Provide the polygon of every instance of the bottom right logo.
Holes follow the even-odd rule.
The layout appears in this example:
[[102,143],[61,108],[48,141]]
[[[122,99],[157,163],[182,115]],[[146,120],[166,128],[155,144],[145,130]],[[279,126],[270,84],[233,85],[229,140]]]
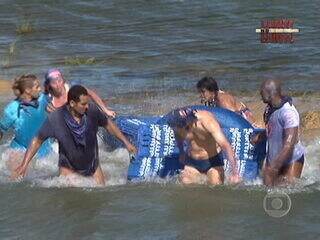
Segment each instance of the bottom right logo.
[[291,200],[288,194],[284,193],[268,193],[264,198],[263,203],[263,207],[265,211],[268,215],[272,217],[279,218],[284,216],[287,215],[291,208]]

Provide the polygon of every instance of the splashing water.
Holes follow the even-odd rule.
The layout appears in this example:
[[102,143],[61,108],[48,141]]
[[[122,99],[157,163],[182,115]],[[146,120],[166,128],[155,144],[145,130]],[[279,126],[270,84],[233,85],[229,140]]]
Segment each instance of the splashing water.
[[[44,187],[87,187],[97,187],[93,179],[81,177],[76,175],[72,175],[67,177],[58,176],[58,162],[57,143],[54,143],[55,152],[44,158],[38,159],[34,157],[29,167],[27,175],[23,181],[29,182],[33,185],[38,185]],[[124,149],[118,149],[112,152],[106,152],[100,142],[100,163],[103,171],[106,175],[107,182],[107,186],[114,185],[122,185],[126,183],[127,175],[127,170],[129,163],[129,157],[127,151]],[[9,148],[9,144],[7,143],[0,146],[1,153],[0,170],[0,182],[7,183],[11,181],[10,178],[11,173],[18,165],[19,161],[22,161],[24,155],[24,151],[14,151]],[[11,157],[14,156],[14,159]]]
[[[48,157],[40,159],[33,159],[28,171],[27,175],[23,181],[30,183],[32,185],[48,188],[55,187],[81,187],[88,188],[97,187],[97,186],[92,178],[86,178],[75,175],[67,176],[69,177],[58,176],[58,162],[57,145],[56,142],[54,147],[56,151]],[[317,138],[306,146],[306,159],[301,179],[297,180],[295,184],[288,186],[275,188],[278,190],[290,193],[306,191],[320,190],[320,169],[319,167],[320,143]],[[99,141],[100,151],[100,162],[103,172],[105,173],[107,186],[127,185],[127,171],[129,163],[129,156],[126,149],[117,149],[111,152],[107,151],[100,139]],[[8,143],[4,143],[0,148],[2,152],[0,164],[0,183],[8,183],[12,180],[9,179],[11,172],[8,162],[11,155],[11,151],[8,147]],[[267,189],[263,186],[261,178],[258,178],[254,181],[243,183],[235,187],[237,188],[256,189],[264,190]],[[166,185],[168,183],[178,184],[178,177],[170,177],[164,179],[158,178],[145,179],[144,183],[151,182],[157,184],[162,184]],[[19,151],[18,156],[22,159],[24,153]],[[205,179],[201,179],[201,184],[205,184]]]

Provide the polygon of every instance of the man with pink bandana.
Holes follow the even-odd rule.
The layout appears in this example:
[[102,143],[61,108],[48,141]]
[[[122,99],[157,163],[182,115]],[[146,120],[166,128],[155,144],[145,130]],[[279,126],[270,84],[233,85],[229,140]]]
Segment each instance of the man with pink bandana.
[[[67,95],[70,88],[70,86],[63,77],[62,72],[58,69],[49,69],[45,76],[45,80],[44,84],[45,92],[51,96],[51,101],[46,109],[50,112],[54,111],[58,108],[66,104],[67,100]],[[93,91],[87,88],[86,88],[90,97],[97,105],[107,116],[113,117],[117,116],[115,112],[107,108],[105,104],[101,98]]]

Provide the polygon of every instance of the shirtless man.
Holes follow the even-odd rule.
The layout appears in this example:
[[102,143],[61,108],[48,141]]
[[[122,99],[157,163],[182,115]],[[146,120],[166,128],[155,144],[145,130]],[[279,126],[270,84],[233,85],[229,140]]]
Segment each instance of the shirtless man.
[[260,139],[263,137],[267,137],[267,155],[263,173],[264,177],[264,184],[273,186],[285,180],[291,182],[296,178],[300,178],[304,163],[304,149],[299,140],[299,123],[300,125],[299,115],[296,109],[292,103],[292,99],[282,95],[280,82],[273,80],[267,80],[262,83],[260,91],[263,102],[267,104],[264,115],[264,118],[266,126],[266,135],[260,135]]
[[40,129],[37,135],[32,141],[24,157],[23,161],[13,174],[13,178],[24,177],[28,167],[33,157],[43,142],[48,138],[54,138],[58,140],[59,148],[59,171],[61,176],[67,176],[72,174],[93,177],[97,184],[101,185],[105,185],[105,178],[99,163],[97,133],[99,126],[104,128],[123,142],[129,152],[135,154],[137,150],[125,137],[114,123],[93,104],[89,104],[89,98],[87,90],[83,87],[79,85],[72,86],[68,93],[68,103],[50,114]]
[[214,78],[210,77],[203,77],[197,84],[197,88],[200,94],[201,99],[201,103],[206,104],[204,105],[211,106],[225,108],[231,111],[238,113],[252,124],[254,124],[254,120],[253,116],[251,112],[245,104],[236,100],[235,97],[230,94],[220,90],[217,83]]
[[[231,173],[230,182],[235,183],[239,181],[239,177],[237,169],[237,165],[232,148],[219,125],[213,114],[207,111],[193,111],[189,109],[183,110],[176,110],[172,112],[168,120],[168,124],[172,127],[175,133],[177,143],[180,153],[180,161],[185,165],[183,170],[180,175],[182,183],[186,184],[197,183],[201,175],[206,175],[208,183],[215,185],[224,183],[224,164],[222,154],[218,149],[217,145],[224,151],[231,166]],[[187,150],[185,153],[183,146],[185,140],[187,144]]]

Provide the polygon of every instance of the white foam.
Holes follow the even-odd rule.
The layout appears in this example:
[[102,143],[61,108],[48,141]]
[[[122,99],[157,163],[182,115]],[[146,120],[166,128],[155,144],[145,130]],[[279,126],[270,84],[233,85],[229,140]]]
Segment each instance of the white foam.
[[[40,159],[34,158],[31,163],[28,170],[27,175],[23,181],[29,182],[33,185],[38,185],[44,187],[94,187],[98,186],[94,182],[92,178],[87,178],[78,176],[58,177],[58,153],[56,151],[47,157]],[[100,162],[102,169],[106,176],[107,180],[107,185],[122,185],[127,183],[127,171],[129,163],[129,157],[128,152],[124,149],[118,149],[112,152],[106,152],[101,146],[99,151],[100,155]],[[0,182],[5,183],[10,182],[11,171],[8,166],[13,163],[8,164],[10,156],[12,156],[12,152],[17,152],[17,162],[13,161],[14,165],[18,165],[18,162],[22,160],[25,151],[13,151],[9,148],[9,144],[7,143],[0,145],[1,156],[0,165]],[[17,166],[11,166],[12,170]]]
[[[97,187],[92,178],[87,178],[76,176],[58,177],[58,153],[54,153],[47,157],[40,159],[34,159],[29,169],[26,177],[23,181],[31,182],[31,185],[45,187],[81,187],[88,188]],[[319,162],[320,150],[320,143],[318,138],[306,146],[306,157],[305,164],[301,179],[291,186],[279,187],[275,188],[276,191],[283,191],[288,193],[316,191],[320,191],[320,166]],[[123,149],[118,149],[112,152],[107,152],[103,147],[102,143],[100,143],[100,162],[102,169],[106,176],[106,186],[122,185],[127,184],[127,171],[129,163],[129,156],[127,150]],[[9,157],[8,150],[8,143],[0,145],[1,156],[0,167],[0,182],[5,183],[10,182],[9,178],[10,172],[6,163]],[[253,181],[242,183],[237,188],[258,189],[263,190],[267,189],[263,185],[261,177]],[[173,183],[179,184],[176,176],[174,177],[168,177],[164,179],[158,177],[144,180],[144,182],[152,181],[151,182],[159,184]]]

